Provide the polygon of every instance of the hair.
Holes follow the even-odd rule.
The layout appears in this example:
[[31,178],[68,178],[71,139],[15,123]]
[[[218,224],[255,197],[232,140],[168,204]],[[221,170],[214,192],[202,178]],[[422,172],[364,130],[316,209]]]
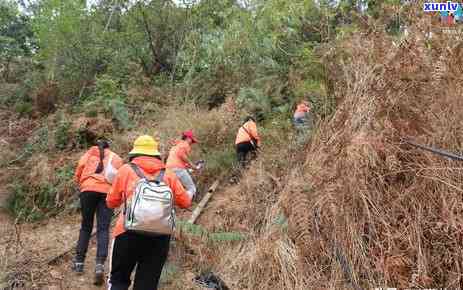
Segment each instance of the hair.
[[247,116],[244,120],[243,124],[251,120],[255,122],[257,121],[253,118],[255,117],[249,116]]
[[109,144],[108,141],[104,140],[99,140],[96,142],[96,146],[98,146],[100,158],[100,160],[95,172],[96,173],[98,174],[102,172],[104,168],[104,162],[103,164],[104,156],[104,149],[105,149],[109,148]]

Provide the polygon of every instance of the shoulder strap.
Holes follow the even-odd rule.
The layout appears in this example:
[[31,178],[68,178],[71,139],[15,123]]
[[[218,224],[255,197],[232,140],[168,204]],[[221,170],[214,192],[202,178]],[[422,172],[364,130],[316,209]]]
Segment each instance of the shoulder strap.
[[159,174],[154,180],[150,180],[145,176],[137,165],[131,162],[129,163],[131,167],[137,175],[140,178],[145,179],[156,182],[158,184],[163,181],[163,180],[165,173],[165,168],[161,169]]
[[162,169],[161,169],[159,174],[156,179],[155,182],[158,184],[162,182],[165,174],[165,168],[164,168]]
[[137,165],[131,162],[129,163],[134,172],[136,173],[138,177],[142,179],[146,179],[145,175],[143,173]]
[[241,128],[247,133],[251,140],[251,143],[253,147],[256,147],[255,141],[256,143],[256,138],[251,135],[249,131],[245,128],[246,123],[244,124],[243,124]]

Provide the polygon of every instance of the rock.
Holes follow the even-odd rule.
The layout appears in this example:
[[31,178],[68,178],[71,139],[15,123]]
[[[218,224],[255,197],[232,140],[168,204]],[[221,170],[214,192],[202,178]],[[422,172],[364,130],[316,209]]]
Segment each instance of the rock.
[[[50,273],[50,274],[52,278],[61,280],[63,279],[63,275],[59,272],[55,270],[51,270]],[[53,287],[55,286],[51,286],[49,287]]]

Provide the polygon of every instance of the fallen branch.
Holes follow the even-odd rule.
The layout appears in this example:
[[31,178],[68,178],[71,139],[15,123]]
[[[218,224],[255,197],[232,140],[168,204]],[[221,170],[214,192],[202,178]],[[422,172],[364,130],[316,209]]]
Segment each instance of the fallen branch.
[[188,221],[188,223],[194,224],[196,220],[199,216],[211,197],[212,197],[212,195],[215,191],[219,184],[219,180],[216,180],[213,184],[209,189],[207,193],[198,205],[193,212],[191,217]]

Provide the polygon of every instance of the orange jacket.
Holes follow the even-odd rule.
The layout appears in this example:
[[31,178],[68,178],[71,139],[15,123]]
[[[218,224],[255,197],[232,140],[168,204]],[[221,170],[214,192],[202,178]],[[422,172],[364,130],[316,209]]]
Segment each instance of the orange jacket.
[[[79,186],[81,192],[88,191],[98,192],[106,194],[110,191],[111,185],[106,180],[104,176],[104,172],[97,174],[95,172],[100,161],[100,155],[99,150],[97,146],[92,146],[80,159],[78,165],[76,169],[74,178],[76,182]],[[109,161],[111,153],[113,155],[111,165],[117,169],[119,169],[123,164],[122,159],[116,154],[109,149],[105,149],[103,162],[105,169]]]
[[182,168],[184,169],[189,167],[189,164],[186,159],[189,155],[191,152],[191,147],[190,145],[187,141],[181,140],[177,141],[176,141],[174,146],[170,150],[168,158],[166,162],[166,167],[169,168]]
[[302,103],[298,105],[294,114],[294,118],[300,118],[304,117],[306,113],[310,111],[310,109],[306,104]]
[[[124,197],[129,198],[132,196],[137,182],[140,179],[128,163],[120,168],[109,193],[106,198],[106,203],[109,208],[116,208],[124,204]],[[166,171],[164,178],[164,182],[171,188],[174,195],[175,204],[182,208],[187,208],[191,206],[191,200],[179,180],[173,172]],[[136,164],[148,178],[155,178],[165,166],[161,161],[153,157],[143,156],[133,158],[132,163]],[[114,237],[115,237],[125,232],[123,221],[123,213],[121,212],[113,232]]]
[[255,122],[251,120],[249,120],[249,121],[239,128],[236,138],[235,143],[235,145],[238,144],[251,141],[251,135],[257,142],[257,146],[261,145],[260,144],[260,138],[257,131],[257,127]]

